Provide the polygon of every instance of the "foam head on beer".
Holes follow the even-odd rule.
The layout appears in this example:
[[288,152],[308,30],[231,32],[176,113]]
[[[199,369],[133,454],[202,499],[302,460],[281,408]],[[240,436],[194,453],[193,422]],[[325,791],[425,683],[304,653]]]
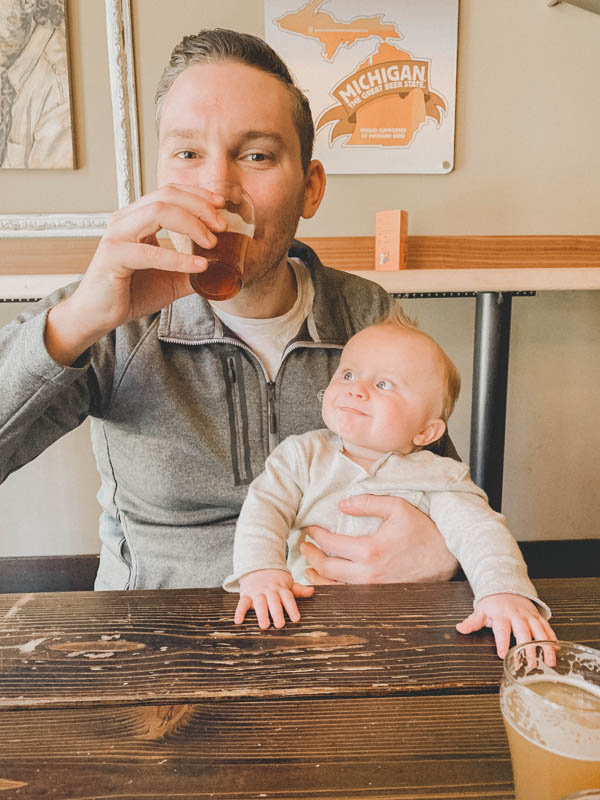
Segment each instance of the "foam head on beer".
[[600,787],[600,651],[567,642],[549,642],[541,644],[516,646],[506,655],[500,694],[501,707],[510,748],[515,786],[516,800],[564,800],[570,793]]

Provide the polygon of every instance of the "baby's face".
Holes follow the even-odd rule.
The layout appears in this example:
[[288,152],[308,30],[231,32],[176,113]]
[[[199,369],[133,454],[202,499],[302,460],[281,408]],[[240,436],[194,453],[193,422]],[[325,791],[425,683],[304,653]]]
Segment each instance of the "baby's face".
[[343,351],[339,366],[324,395],[322,413],[326,426],[341,437],[348,452],[354,447],[356,454],[372,458],[389,451],[409,453],[422,442],[416,440],[432,421],[438,421],[442,410],[444,378],[443,362],[435,343],[421,333],[386,324],[370,327],[360,332],[349,341]]

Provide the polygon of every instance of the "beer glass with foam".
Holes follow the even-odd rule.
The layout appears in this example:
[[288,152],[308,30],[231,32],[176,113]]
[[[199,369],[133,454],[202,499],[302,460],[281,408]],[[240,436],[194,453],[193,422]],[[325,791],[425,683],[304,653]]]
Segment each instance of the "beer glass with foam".
[[169,235],[176,249],[180,252],[203,256],[209,262],[206,271],[190,275],[190,283],[195,291],[208,299],[216,301],[230,299],[238,293],[243,286],[244,264],[248,243],[254,237],[255,221],[253,204],[249,196],[238,184],[221,181],[215,181],[203,187],[225,198],[225,207],[216,212],[227,224],[226,230],[217,234],[217,245],[213,248],[202,248],[187,236],[169,231]]
[[500,692],[500,702],[511,753],[516,800],[560,800],[571,793],[600,786],[600,651],[573,643],[559,642],[530,643],[513,647],[505,657]]

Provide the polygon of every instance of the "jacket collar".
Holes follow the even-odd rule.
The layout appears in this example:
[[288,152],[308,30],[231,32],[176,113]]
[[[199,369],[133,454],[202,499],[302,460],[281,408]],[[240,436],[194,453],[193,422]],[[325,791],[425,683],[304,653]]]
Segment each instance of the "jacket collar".
[[[289,257],[301,259],[310,270],[315,292],[312,312],[314,327],[319,341],[329,344],[343,345],[353,333],[339,289],[340,272],[323,266],[315,252],[309,247],[301,242],[295,240],[289,252]],[[211,340],[223,338],[223,328],[208,302],[195,293],[179,299],[161,311],[158,332],[158,338],[165,341],[174,340],[192,344],[201,344]]]

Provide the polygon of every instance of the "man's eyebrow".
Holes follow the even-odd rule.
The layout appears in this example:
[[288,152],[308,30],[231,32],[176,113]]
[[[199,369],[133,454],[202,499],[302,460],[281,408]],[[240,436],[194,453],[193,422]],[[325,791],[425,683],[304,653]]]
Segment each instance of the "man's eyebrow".
[[185,140],[194,140],[199,138],[201,134],[198,129],[188,128],[175,128],[167,132],[163,138],[163,141],[174,139]]
[[259,139],[270,139],[279,145],[284,144],[284,138],[278,131],[272,130],[251,130],[243,133],[240,137],[240,141],[243,143]]
[[[239,137],[239,141],[243,144],[260,139],[268,139],[279,145],[284,144],[284,138],[278,131],[272,130],[250,130],[242,133]],[[192,141],[199,140],[203,137],[200,130],[195,128],[173,128],[164,135],[163,141],[177,140]]]

